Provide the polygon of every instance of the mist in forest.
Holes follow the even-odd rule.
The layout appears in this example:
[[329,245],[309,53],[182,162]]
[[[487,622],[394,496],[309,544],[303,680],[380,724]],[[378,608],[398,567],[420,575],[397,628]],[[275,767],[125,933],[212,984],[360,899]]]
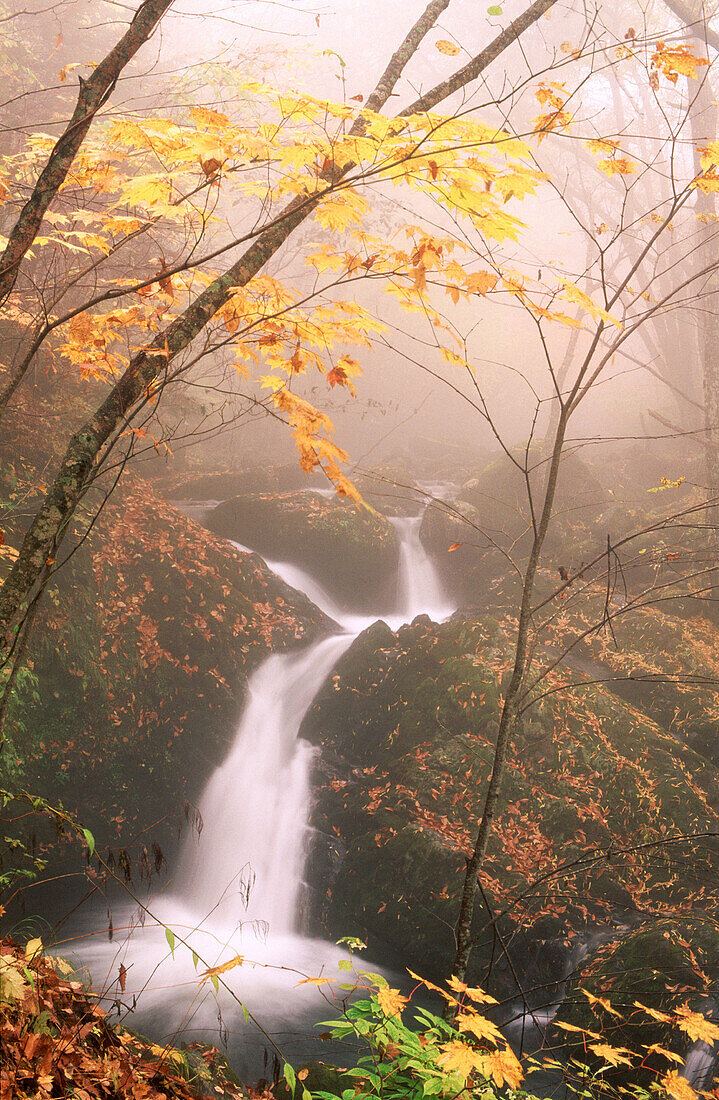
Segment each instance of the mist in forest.
[[[0,898],[0,1031],[9,1037],[16,1080],[49,1097],[75,1087],[99,1099],[109,1057],[124,1058],[133,1096],[189,1099],[191,1087],[232,1097],[484,1095],[521,1087],[529,1100],[662,1095],[689,1100],[716,1082],[719,1029],[719,631],[716,602],[719,495],[717,15],[690,0],[586,6],[571,1],[181,0],[123,6],[101,0],[34,1],[20,10],[0,2],[7,90],[0,105]],[[108,1012],[79,1079],[66,1063],[62,1015],[100,1016],[93,1003]]]

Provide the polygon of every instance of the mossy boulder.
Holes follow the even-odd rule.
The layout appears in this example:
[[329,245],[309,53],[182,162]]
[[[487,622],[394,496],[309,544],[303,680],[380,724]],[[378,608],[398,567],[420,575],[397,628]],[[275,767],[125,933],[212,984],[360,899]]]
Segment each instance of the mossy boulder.
[[100,843],[124,846],[132,835],[148,830],[142,844],[161,839],[163,849],[176,843],[177,822],[185,820],[185,804],[195,802],[210,771],[223,759],[232,739],[248,676],[268,653],[308,642],[337,627],[304,596],[273,575],[258,556],[243,553],[204,529],[155,495],[146,482],[128,478],[108,502],[87,537],[43,596],[8,716],[6,738],[0,763],[0,783],[27,788],[78,812]]
[[295,462],[295,464],[252,466],[212,470],[188,470],[167,475],[153,481],[156,490],[170,500],[209,500],[222,501],[243,494],[301,491],[313,483]]
[[[487,618],[457,618],[438,627],[422,616],[396,633],[379,624],[353,644],[308,712],[300,734],[321,747],[314,818],[317,836],[311,863],[315,915],[331,935],[355,934],[368,939],[374,956],[398,958],[431,977],[447,973],[465,858],[472,848],[492,764],[501,697],[510,660],[510,640],[503,627]],[[525,714],[513,737],[499,812],[482,875],[483,894],[476,911],[477,932],[485,941],[474,957],[474,978],[482,976],[492,954],[500,960],[485,904],[494,912],[510,908],[507,928],[524,939],[520,962],[524,979],[561,980],[563,947],[575,929],[622,919],[636,910],[665,911],[673,905],[714,905],[709,885],[719,868],[719,847],[710,839],[686,846],[691,868],[660,847],[663,836],[717,830],[719,817],[707,798],[719,774],[680,739],[598,684],[579,689],[554,691]],[[541,917],[551,965],[531,954],[532,924]],[[511,966],[505,961],[498,978],[511,993]],[[555,672],[543,687],[560,689],[565,681]]]
[[719,1023],[719,925],[706,915],[679,915],[660,919],[648,920],[601,946],[570,979],[565,1000],[555,1020],[556,1035],[580,1061],[600,1064],[594,1052],[587,1050],[581,1036],[562,1027],[563,1023],[602,1035],[602,1041],[631,1052],[632,1066],[621,1065],[605,1071],[602,1076],[616,1084],[645,1084],[660,1071],[665,1072],[674,1065],[660,1053],[647,1051],[654,1045],[684,1058],[693,1044],[693,1029],[702,1024],[688,1015],[693,1012]]
[[303,568],[319,580],[343,606],[353,610],[364,610],[368,606],[392,606],[395,599],[396,575],[399,557],[398,541],[392,525],[382,516],[338,498],[322,496],[315,492],[248,495],[234,498],[219,505],[207,516],[206,523],[217,534],[249,546],[270,559],[288,561]]
[[[524,452],[498,458],[465,481],[453,501],[432,503],[425,513],[421,533],[423,543],[433,557],[446,585],[468,607],[486,607],[492,605],[498,584],[508,580],[511,588],[516,569],[526,561],[548,474],[548,461],[534,448],[530,454],[529,497],[527,481],[520,466],[525,462]],[[551,526],[545,543],[544,558],[566,569],[575,568],[601,551],[605,537],[602,520],[613,500],[590,468],[575,455],[568,453],[561,462]],[[516,594],[516,583],[506,597],[511,600]]]

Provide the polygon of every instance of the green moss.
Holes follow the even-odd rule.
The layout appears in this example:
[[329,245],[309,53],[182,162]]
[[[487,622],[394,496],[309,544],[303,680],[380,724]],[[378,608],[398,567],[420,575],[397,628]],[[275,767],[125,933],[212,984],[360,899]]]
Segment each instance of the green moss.
[[369,606],[392,605],[398,560],[398,542],[392,525],[383,516],[338,498],[327,498],[311,492],[297,493],[256,494],[233,498],[218,506],[207,519],[211,529],[224,537],[234,539],[252,547],[267,557],[291,562],[301,566],[314,576],[348,607],[363,609]]
[[[706,1016],[715,1014],[713,979],[719,969],[719,925],[707,916],[696,915],[650,920],[601,946],[572,978],[556,1021],[600,1033],[603,1040],[636,1053],[634,1068],[620,1067],[607,1075],[616,1084],[637,1084],[651,1080],[652,1071],[668,1069],[667,1059],[647,1054],[647,1048],[655,1043],[684,1057],[693,1040],[675,1018],[667,1021],[652,1015],[647,1009],[670,1015],[683,1006]],[[564,1030],[563,1038],[583,1061],[587,1059],[583,1043]],[[582,991],[608,1000],[612,1011],[590,1000]]]

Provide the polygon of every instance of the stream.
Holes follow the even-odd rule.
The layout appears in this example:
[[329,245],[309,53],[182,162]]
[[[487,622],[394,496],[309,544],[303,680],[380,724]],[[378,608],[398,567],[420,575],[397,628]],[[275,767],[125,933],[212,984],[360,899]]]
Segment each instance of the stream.
[[[131,1028],[169,1042],[201,1040],[225,1047],[235,1070],[249,1079],[262,1075],[266,1051],[275,1045],[290,1062],[318,1056],[318,1040],[311,1037],[314,1022],[337,1014],[314,984],[298,984],[306,977],[337,976],[338,963],[350,955],[334,944],[302,935],[301,911],[305,864],[310,839],[311,773],[315,749],[297,736],[303,717],[340,657],[362,631],[381,618],[394,630],[423,612],[441,622],[455,611],[419,538],[421,516],[392,518],[400,546],[396,606],[360,615],[346,613],[317,580],[293,564],[268,560],[267,565],[288,584],[300,590],[338,624],[341,632],[290,652],[271,655],[251,675],[234,742],[226,758],[210,778],[199,802],[202,828],[186,838],[167,895],[154,899],[144,913],[136,906],[113,906],[114,940],[107,941],[105,913],[98,913],[95,928],[89,928],[86,916],[73,960],[89,970],[95,988],[107,989],[106,1002],[134,1006],[125,1021]],[[239,953],[244,963],[222,974],[231,993],[199,978],[203,970],[231,960]],[[119,989],[118,976],[121,963],[127,970],[125,991]],[[246,1018],[245,1009],[257,1017],[267,1035]],[[322,1043],[321,1056],[331,1061],[330,1043]],[[378,970],[365,958],[360,964]]]
[[[300,984],[308,977],[338,977],[338,965],[350,955],[333,943],[302,934],[304,872],[310,842],[311,778],[315,748],[297,736],[304,716],[336,664],[358,635],[381,617],[393,631],[423,613],[442,623],[455,611],[419,538],[422,515],[391,518],[400,546],[395,608],[377,608],[364,615],[346,613],[316,579],[294,564],[267,560],[268,567],[288,584],[301,591],[338,625],[339,632],[300,649],[269,656],[251,675],[232,747],[205,787],[199,804],[202,826],[185,839],[167,894],[154,899],[144,912],[137,906],[113,906],[114,941],[108,941],[105,909],[84,915],[78,947],[70,958],[90,972],[94,987],[107,990],[106,1003],[115,1004],[126,1025],[161,1042],[210,1042],[224,1049],[236,1071],[247,1080],[257,1079],[267,1071],[268,1054],[296,1063],[314,1058],[346,1064],[352,1062],[354,1051],[312,1037],[315,1022],[336,1016],[338,1010],[315,984]],[[549,1010],[540,1022],[536,1014],[515,1021],[507,1036],[529,1050],[542,1046],[544,1030],[556,1010]],[[702,1042],[693,1045],[682,1073],[698,1088],[709,1083],[714,1067],[714,1052]],[[567,1095],[559,1072],[535,1074],[526,1084],[540,1095],[558,1099]],[[222,974],[226,989],[201,980],[202,970],[229,962],[239,954],[244,962]],[[126,989],[119,988],[119,965],[126,967]],[[201,522],[204,510],[199,502],[191,507]],[[394,985],[404,983],[402,975],[389,975]],[[368,959],[359,964],[377,972]]]

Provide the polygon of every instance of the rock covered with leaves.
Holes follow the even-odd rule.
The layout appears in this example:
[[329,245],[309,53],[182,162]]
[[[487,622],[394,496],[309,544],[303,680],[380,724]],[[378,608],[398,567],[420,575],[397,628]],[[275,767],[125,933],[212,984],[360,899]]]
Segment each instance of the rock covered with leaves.
[[[353,644],[308,713],[301,734],[322,746],[314,823],[320,831],[313,858],[317,911],[331,933],[350,931],[368,939],[375,957],[400,954],[430,975],[445,973],[451,961],[452,933],[465,858],[471,849],[491,768],[501,697],[510,665],[510,648],[504,627],[488,619],[456,619],[438,627],[422,616],[395,634],[379,623]],[[694,906],[712,911],[719,852],[710,836],[666,846],[667,837],[717,832],[719,819],[711,798],[719,774],[681,738],[599,684],[553,692],[525,713],[513,738],[501,809],[480,880],[487,909],[477,911],[476,924],[483,946],[474,954],[477,967],[495,953],[495,974],[506,993],[514,987],[510,968],[495,944],[490,915],[509,910],[499,926],[512,935],[513,959],[527,984],[562,978],[567,957],[561,943],[576,929],[624,918],[636,909],[657,914]],[[567,674],[556,672],[544,688],[566,685]]]
[[[336,628],[308,599],[273,575],[258,556],[242,553],[159,498],[145,480],[129,479],[112,496],[41,602],[9,709],[0,772],[6,786],[24,786],[76,810],[100,841],[123,844],[126,837],[169,816],[182,821],[184,800],[195,800],[210,769],[221,760],[230,742],[248,676],[266,655],[281,648],[297,646]],[[21,481],[7,477],[4,483],[9,515],[26,490]]]
[[249,1094],[232,1075],[223,1076],[221,1056],[208,1047],[202,1053],[179,1051],[140,1039],[124,1029],[113,1027],[105,1010],[98,1003],[97,997],[87,992],[73,974],[72,967],[43,955],[41,940],[32,940],[23,948],[7,938],[0,942],[0,1100],[48,1100],[52,1097],[74,1097],[78,1100],[199,1100],[209,1095],[226,1100],[247,1100]]

